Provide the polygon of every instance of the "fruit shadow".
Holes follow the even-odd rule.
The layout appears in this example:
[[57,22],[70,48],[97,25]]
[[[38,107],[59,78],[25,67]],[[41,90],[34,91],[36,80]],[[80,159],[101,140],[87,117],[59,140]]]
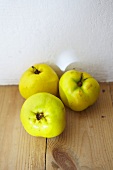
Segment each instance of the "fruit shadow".
[[57,74],[59,78],[61,77],[64,72],[55,64],[53,63],[45,62],[45,64],[48,64]]
[[103,68],[105,67],[100,66],[100,64],[96,64],[96,65],[93,63],[88,63],[77,61],[79,62],[74,62],[70,64],[66,67],[64,71],[55,64],[53,63],[49,63],[47,62],[46,64],[50,65],[57,74],[59,77],[60,78],[65,71],[66,73],[66,71],[74,69],[74,70],[83,71],[88,73],[92,75],[97,81],[102,82],[107,82],[108,78],[107,71]]

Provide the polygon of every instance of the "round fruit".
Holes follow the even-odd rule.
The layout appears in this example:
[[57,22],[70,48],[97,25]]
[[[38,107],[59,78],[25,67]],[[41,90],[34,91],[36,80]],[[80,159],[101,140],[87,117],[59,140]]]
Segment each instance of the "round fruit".
[[77,111],[81,111],[85,109],[89,106],[95,103],[99,95],[100,90],[100,86],[96,79],[95,79],[89,74],[85,72],[81,72],[74,70],[70,70],[66,72],[65,72],[60,79],[59,84],[59,92],[61,99],[65,105],[72,109],[72,110]]
[[59,79],[56,73],[49,65],[45,64],[35,64],[35,65],[30,67],[29,69],[24,72],[20,79],[19,86],[19,90],[21,95],[26,99],[32,95],[39,92],[47,92],[57,96],[58,94],[58,87]]
[[23,105],[21,109],[20,117],[22,124],[27,132],[31,135],[33,136],[37,136],[49,138],[57,136],[63,132],[65,128],[66,124],[66,117],[65,108],[61,100],[55,96],[51,94],[43,92],[42,93],[38,93],[33,95],[26,100]]

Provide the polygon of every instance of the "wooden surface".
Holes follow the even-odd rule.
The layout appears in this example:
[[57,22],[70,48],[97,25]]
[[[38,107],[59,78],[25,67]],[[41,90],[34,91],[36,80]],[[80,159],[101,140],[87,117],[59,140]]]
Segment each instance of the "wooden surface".
[[113,83],[101,83],[101,91],[100,96],[97,102],[92,106],[86,110],[82,112],[74,112],[67,108],[66,110],[67,114],[67,125],[65,131],[59,136],[51,139],[39,138],[33,137],[26,133],[21,124],[20,119],[20,110],[22,105],[24,101],[20,95],[17,86],[0,86],[0,170],[113,170]]

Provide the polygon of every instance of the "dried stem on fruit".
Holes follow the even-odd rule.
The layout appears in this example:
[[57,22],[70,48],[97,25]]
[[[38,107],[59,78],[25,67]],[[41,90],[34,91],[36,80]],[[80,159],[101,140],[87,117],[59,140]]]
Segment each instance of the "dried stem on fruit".
[[33,70],[34,73],[37,74],[42,73],[37,69],[35,68],[37,67],[32,66]]

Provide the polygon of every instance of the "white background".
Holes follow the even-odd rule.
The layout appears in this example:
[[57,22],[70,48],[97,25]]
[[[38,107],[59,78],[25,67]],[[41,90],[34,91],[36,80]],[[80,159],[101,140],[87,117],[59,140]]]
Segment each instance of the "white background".
[[[113,14],[113,0],[0,0],[0,84],[18,84],[20,78],[23,72],[29,67],[35,63],[46,62],[49,64],[56,63],[57,57],[63,52],[71,50],[74,50],[75,54],[76,55],[79,63],[74,63],[67,67],[69,69],[73,68],[77,69],[79,68],[89,72],[96,78],[100,81],[113,81]],[[76,56],[75,59],[76,62]]]

